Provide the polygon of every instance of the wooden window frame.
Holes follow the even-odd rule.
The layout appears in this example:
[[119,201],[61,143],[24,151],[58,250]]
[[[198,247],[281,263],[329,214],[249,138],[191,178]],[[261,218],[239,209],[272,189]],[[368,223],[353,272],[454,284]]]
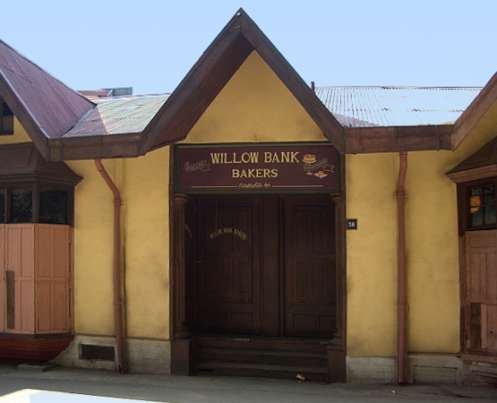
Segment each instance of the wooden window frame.
[[[476,186],[482,186],[488,184],[493,184],[497,195],[497,177],[489,177],[491,178],[486,178],[459,183],[457,185],[458,211],[458,219],[459,235],[462,236],[467,231],[473,231],[497,229],[497,224],[478,227],[471,227],[470,224],[469,201],[469,189]],[[496,211],[497,209],[497,196],[496,198]]]
[[0,181],[0,196],[2,193],[5,198],[5,208],[4,212],[3,223],[8,224],[12,224],[11,217],[11,192],[14,190],[30,190],[32,193],[32,215],[30,223],[40,223],[40,192],[50,190],[55,190],[67,192],[67,223],[63,224],[72,226],[74,222],[74,187],[70,185],[50,182],[40,181],[37,180],[24,182],[23,181],[15,182],[9,182],[7,183]]

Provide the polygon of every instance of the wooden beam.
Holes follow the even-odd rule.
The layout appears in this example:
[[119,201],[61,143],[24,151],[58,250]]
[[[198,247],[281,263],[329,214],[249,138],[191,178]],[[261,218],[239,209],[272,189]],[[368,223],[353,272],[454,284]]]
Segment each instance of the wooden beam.
[[465,170],[456,172],[451,172],[447,174],[450,179],[456,183],[461,183],[466,182],[493,177],[497,177],[497,164],[494,164]]
[[452,130],[452,125],[442,125],[438,126],[405,126],[383,127],[345,128],[346,152],[351,154],[360,153],[395,152],[426,150],[450,150],[450,134]]
[[118,135],[107,135],[50,139],[48,142],[50,153],[48,158],[52,161],[75,160],[102,158],[136,157],[143,154],[140,151],[141,138],[140,134],[122,134]]

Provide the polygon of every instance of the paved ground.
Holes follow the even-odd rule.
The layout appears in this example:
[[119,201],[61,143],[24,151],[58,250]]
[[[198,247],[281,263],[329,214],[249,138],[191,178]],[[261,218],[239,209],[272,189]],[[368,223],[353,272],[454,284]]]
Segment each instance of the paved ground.
[[137,375],[119,375],[109,372],[54,368],[46,372],[3,366],[0,370],[0,395],[27,388],[71,392],[96,395],[177,403],[201,403],[210,402],[217,403],[274,402],[283,403],[306,402],[350,403],[369,402],[373,403],[382,402],[484,402],[497,401],[497,388],[493,387],[418,386],[400,387],[381,385],[360,385],[300,383],[293,381],[254,378],[210,377],[181,377]]

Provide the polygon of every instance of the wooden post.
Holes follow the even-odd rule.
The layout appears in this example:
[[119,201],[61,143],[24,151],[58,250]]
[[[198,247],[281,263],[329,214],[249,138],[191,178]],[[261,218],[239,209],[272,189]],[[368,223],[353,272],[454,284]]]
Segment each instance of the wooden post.
[[173,228],[173,274],[171,292],[174,294],[172,300],[174,305],[172,310],[173,314],[173,322],[171,352],[171,373],[175,375],[191,375],[191,346],[190,333],[187,325],[186,304],[186,267],[185,244],[185,237],[186,205],[188,201],[188,197],[183,194],[176,194],[174,197],[174,209],[173,213],[174,217]]

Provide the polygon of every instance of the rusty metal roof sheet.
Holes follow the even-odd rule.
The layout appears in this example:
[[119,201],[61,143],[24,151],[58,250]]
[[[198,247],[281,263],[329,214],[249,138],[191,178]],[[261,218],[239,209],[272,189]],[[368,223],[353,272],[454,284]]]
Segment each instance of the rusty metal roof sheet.
[[27,112],[45,135],[49,138],[56,138],[61,136],[65,133],[89,110],[95,105],[91,102],[55,78],[12,48],[0,39],[0,77],[23,105]]
[[316,88],[316,94],[344,127],[401,126],[438,125],[445,124],[453,124],[480,91],[482,87],[412,87],[390,86],[328,86]]
[[130,134],[141,133],[146,126],[155,115],[167,99],[168,94],[154,95],[132,96],[102,98],[95,100],[96,107],[85,114],[72,129],[67,132],[63,137],[73,137],[103,135]]
[[[407,126],[452,124],[456,120],[480,91],[481,87],[410,87],[329,86],[316,88],[316,94],[344,127]],[[95,100],[97,106],[86,114],[80,120],[64,137],[75,137],[99,135],[110,135],[132,133],[141,133],[167,99],[168,93],[159,95],[151,95],[101,98]]]

